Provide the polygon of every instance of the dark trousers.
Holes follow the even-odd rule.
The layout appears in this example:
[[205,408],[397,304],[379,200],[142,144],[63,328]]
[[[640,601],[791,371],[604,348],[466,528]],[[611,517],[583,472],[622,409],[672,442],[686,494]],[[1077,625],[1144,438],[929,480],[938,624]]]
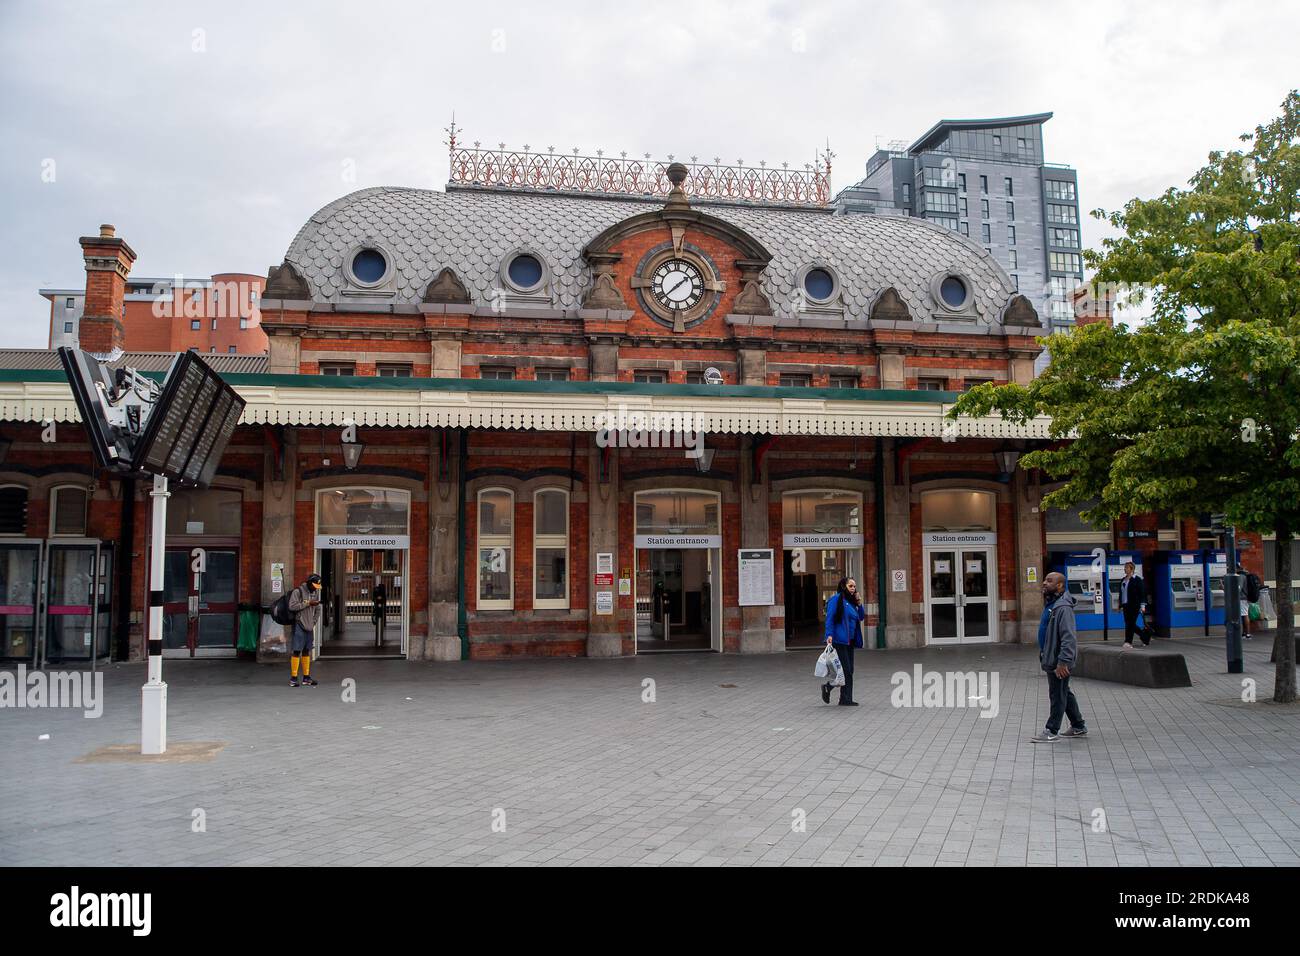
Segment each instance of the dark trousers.
[[1069,687],[1069,677],[1058,678],[1054,670],[1047,672],[1050,712],[1045,729],[1054,734],[1059,732],[1063,715],[1068,716],[1072,728],[1085,728],[1085,722],[1075,697]]
[[840,689],[839,702],[848,702],[853,700],[853,687],[854,653],[855,647],[852,643],[845,645],[835,644],[834,648],[841,662],[845,679],[844,685]]
[[1137,624],[1138,617],[1140,616],[1139,612],[1135,610],[1124,609],[1125,634],[1124,641],[1127,644],[1133,644],[1133,638],[1135,634],[1143,639],[1143,644],[1149,644],[1149,640],[1142,634],[1140,629]]

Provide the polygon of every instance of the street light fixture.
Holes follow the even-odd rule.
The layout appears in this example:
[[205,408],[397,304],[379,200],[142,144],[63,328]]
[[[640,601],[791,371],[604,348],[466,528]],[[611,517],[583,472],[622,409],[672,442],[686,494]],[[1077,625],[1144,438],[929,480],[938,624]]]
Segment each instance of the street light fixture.
[[354,470],[357,466],[361,457],[364,447],[364,443],[358,440],[341,442],[345,467],[349,470]]
[[993,453],[994,457],[1001,474],[1011,476],[1014,472],[1021,456],[1021,452],[1013,448],[1003,448]]

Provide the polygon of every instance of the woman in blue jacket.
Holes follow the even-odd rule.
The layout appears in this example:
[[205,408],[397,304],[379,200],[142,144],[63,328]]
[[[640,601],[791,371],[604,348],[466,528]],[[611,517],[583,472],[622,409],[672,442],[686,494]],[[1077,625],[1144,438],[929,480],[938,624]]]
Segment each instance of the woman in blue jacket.
[[[833,644],[843,667],[845,682],[840,689],[839,706],[857,706],[852,691],[854,649],[864,646],[860,626],[865,616],[865,610],[859,598],[855,579],[843,578],[838,584],[836,593],[827,601],[825,633],[827,644]],[[825,703],[830,703],[831,683],[822,686],[822,698]]]

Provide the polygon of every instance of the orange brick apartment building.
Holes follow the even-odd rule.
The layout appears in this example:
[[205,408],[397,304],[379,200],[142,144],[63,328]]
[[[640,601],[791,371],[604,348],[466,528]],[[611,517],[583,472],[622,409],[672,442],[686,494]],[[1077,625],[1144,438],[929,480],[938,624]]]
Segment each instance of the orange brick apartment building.
[[[259,302],[266,277],[240,273],[219,273],[208,277],[130,278],[122,289],[119,313],[122,326],[122,347],[129,352],[173,352],[192,349],[205,354],[262,355],[267,351],[267,338],[260,326]],[[49,303],[49,349],[61,346],[81,347],[81,319],[87,302],[86,288],[46,288],[38,291]]]

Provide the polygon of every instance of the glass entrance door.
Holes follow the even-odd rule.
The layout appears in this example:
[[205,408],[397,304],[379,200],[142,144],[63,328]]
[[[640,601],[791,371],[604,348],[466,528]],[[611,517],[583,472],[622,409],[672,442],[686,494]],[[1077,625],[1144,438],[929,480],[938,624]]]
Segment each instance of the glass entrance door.
[[925,553],[926,575],[927,641],[932,644],[988,642],[994,640],[995,602],[992,549],[928,549]]
[[31,662],[34,658],[36,642],[38,578],[41,547],[38,541],[18,542],[0,542],[0,658]]
[[93,543],[64,544],[50,543],[47,554],[44,658],[48,663],[89,659],[93,652],[100,596],[97,580],[98,564],[98,545]]
[[191,571],[192,563],[191,549],[167,549],[164,561],[164,655],[184,657],[211,656],[235,656],[237,641],[237,607],[239,551],[227,548],[206,550],[206,570],[199,572]]
[[961,641],[986,642],[994,639],[990,576],[992,552],[981,550],[962,550],[960,554],[962,571],[961,596]]

